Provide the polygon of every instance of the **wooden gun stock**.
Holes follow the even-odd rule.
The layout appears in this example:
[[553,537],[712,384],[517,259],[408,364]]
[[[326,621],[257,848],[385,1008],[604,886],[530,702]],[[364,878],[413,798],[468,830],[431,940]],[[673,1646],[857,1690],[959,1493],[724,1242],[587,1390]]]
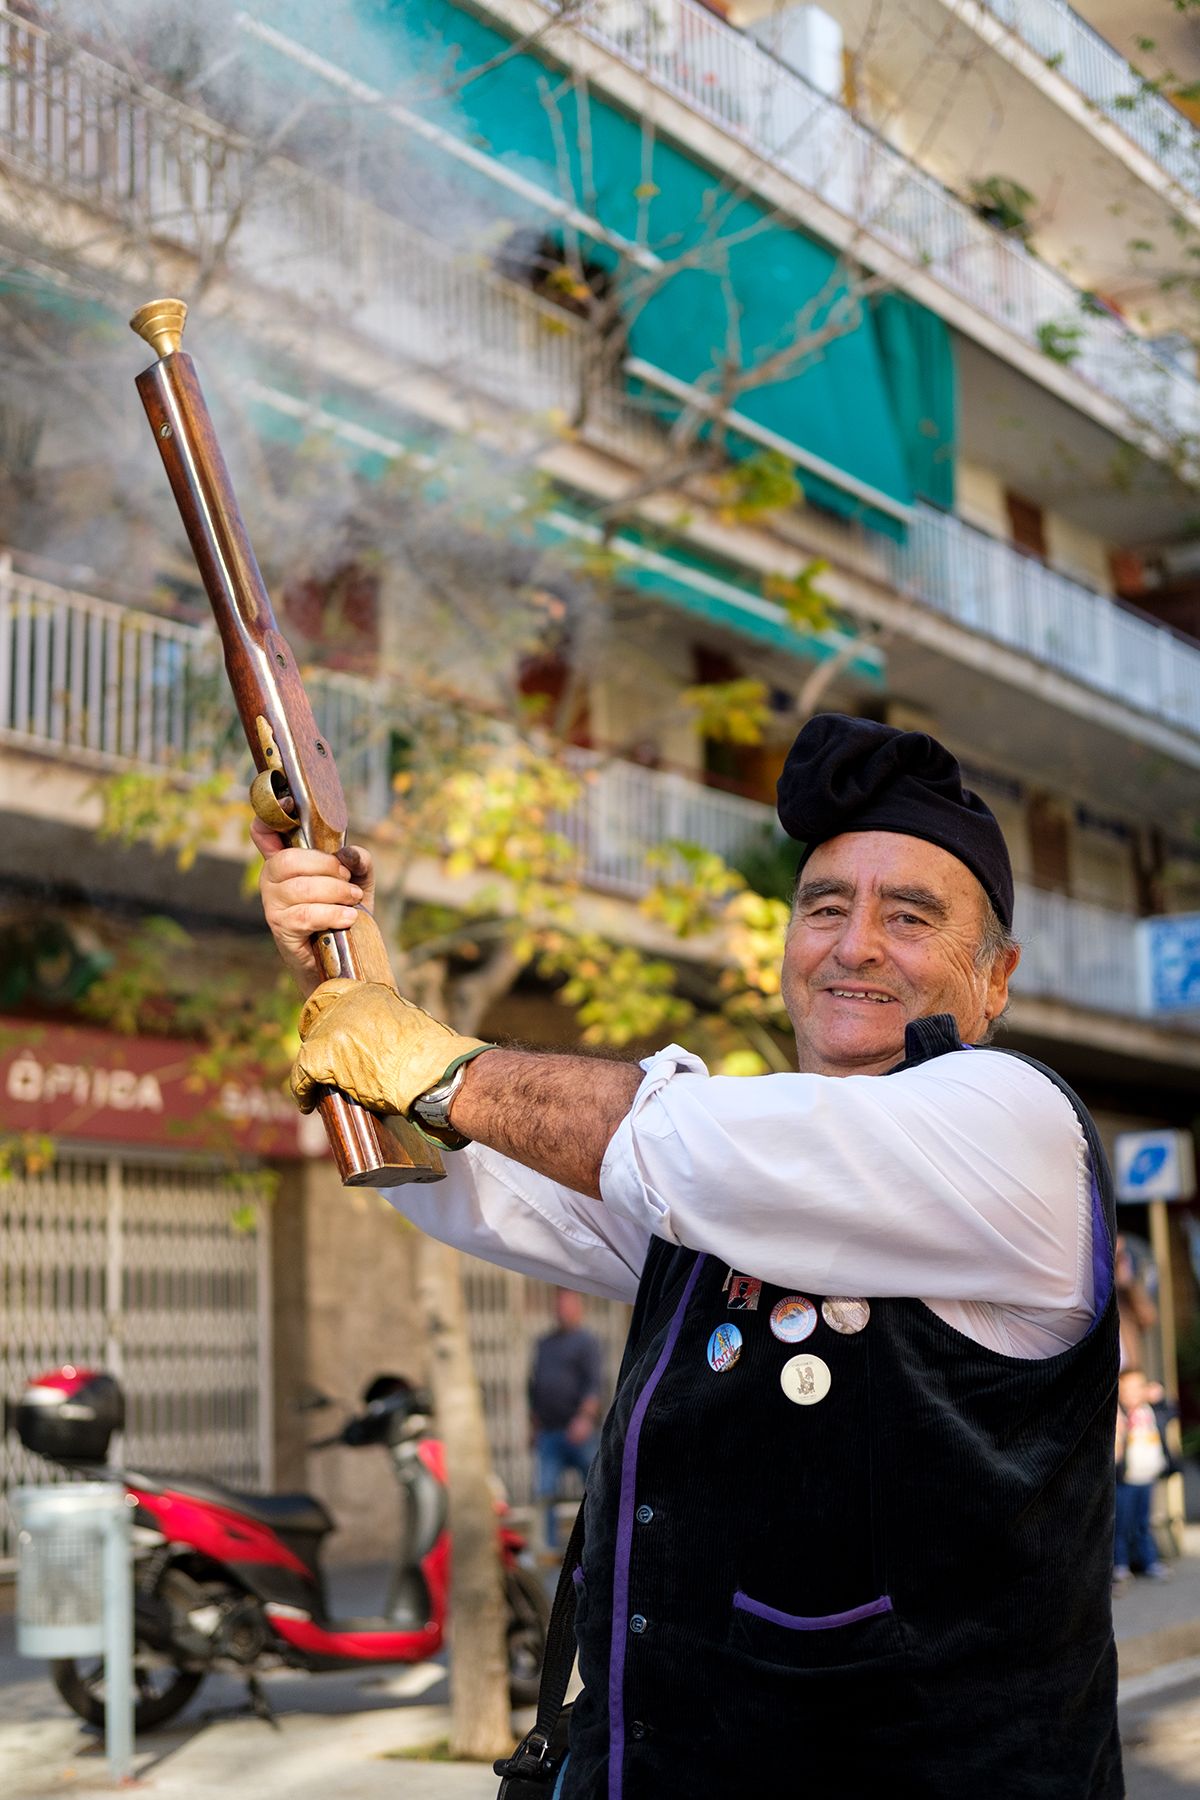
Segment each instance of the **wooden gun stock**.
[[[137,377],[137,385],[220,632],[228,677],[258,773],[251,792],[255,810],[269,825],[297,843],[335,854],[346,841],[346,803],[331,750],[319,732],[292,652],[278,628],[191,359],[179,347],[187,308],[177,300],[158,300],[138,310],[131,327],[156,350],[159,360]],[[403,1119],[384,1120],[331,1089],[318,1107],[343,1184],[380,1187],[440,1179],[444,1172],[437,1150]],[[395,983],[384,942],[373,919],[362,910],[350,930],[320,933],[313,947],[325,976]]]

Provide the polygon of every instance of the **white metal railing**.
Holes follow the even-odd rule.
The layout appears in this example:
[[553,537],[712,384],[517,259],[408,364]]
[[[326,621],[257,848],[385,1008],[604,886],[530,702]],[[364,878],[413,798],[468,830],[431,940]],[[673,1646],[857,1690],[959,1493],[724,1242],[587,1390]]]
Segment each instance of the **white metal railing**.
[[1189,120],[1159,94],[1144,84],[1125,57],[1062,0],[981,0],[984,6],[1106,115],[1173,178],[1194,195],[1200,195],[1200,136]]
[[[269,159],[203,115],[149,89],[71,43],[0,10],[0,141],[8,163],[132,227],[204,255],[219,247],[237,272],[313,304],[384,340],[390,350],[450,364],[469,357],[474,380],[524,394],[532,407],[575,405],[580,344],[560,311],[409,231],[388,214],[280,158]],[[580,26],[696,109],[715,119],[823,199],[875,239],[1026,342],[1070,357],[1071,370],[1173,444],[1200,430],[1200,385],[1114,319],[1085,312],[1080,292],[1021,245],[985,224],[972,209],[754,42],[691,0],[623,1]],[[631,411],[620,408],[622,429],[631,429]]]
[[211,767],[213,748],[200,696],[215,674],[212,634],[15,573],[7,560],[0,562],[0,736],[65,752],[86,762],[115,767]]
[[1017,883],[1014,928],[1022,944],[1022,958],[1012,982],[1014,993],[1060,999],[1084,1007],[1128,1016],[1140,1014],[1137,977],[1136,917]]
[[1110,316],[1089,312],[1079,289],[1022,245],[984,222],[972,208],[752,39],[693,0],[606,0],[576,26],[734,135],[817,195],[864,233],[859,253],[869,257],[869,239],[886,246],[1028,344],[1068,359],[1072,371],[1171,443],[1200,431],[1200,389],[1195,380]]
[[[15,572],[7,558],[0,558],[0,740],[109,770],[174,771],[192,776],[207,776],[223,763],[245,760],[246,755],[230,705],[215,632],[207,626],[191,626]],[[380,818],[391,796],[388,756],[380,730],[387,717],[377,684],[319,669],[305,677],[318,725],[339,747],[339,769],[356,817]]]
[[953,516],[918,506],[904,544],[881,541],[882,555],[898,588],[968,628],[1002,642],[1079,681],[1173,725],[1200,736],[1200,647],[1063,575]]
[[772,809],[754,801],[703,786],[694,778],[677,771],[660,771],[622,761],[580,757],[576,762],[583,779],[580,797],[569,815],[558,824],[577,852],[581,877],[590,884],[638,898],[653,885],[646,854],[673,842],[699,846],[732,860],[760,835],[773,816]]
[[[203,773],[245,758],[217,663],[215,634],[16,574],[0,562],[0,741],[100,767]],[[770,806],[704,787],[682,773],[582,755],[581,797],[558,825],[576,850],[581,881],[635,899],[652,885],[646,853],[674,841],[698,845],[734,861],[775,818]],[[1134,917],[1020,885],[1016,925],[1026,948],[1015,989],[1123,1014],[1136,1014]],[[391,692],[382,682],[318,670],[305,677],[320,726],[335,746],[352,816],[361,827],[381,820],[391,806]]]

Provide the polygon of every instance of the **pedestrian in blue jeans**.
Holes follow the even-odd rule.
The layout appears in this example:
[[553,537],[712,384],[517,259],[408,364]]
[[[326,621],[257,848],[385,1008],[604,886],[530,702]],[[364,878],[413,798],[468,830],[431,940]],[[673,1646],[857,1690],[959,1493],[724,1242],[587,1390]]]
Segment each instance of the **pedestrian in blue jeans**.
[[1165,1579],[1169,1574],[1159,1555],[1150,1520],[1154,1483],[1166,1471],[1168,1463],[1151,1400],[1152,1391],[1141,1368],[1129,1365],[1120,1374],[1117,1434],[1117,1474],[1113,1581],[1120,1586],[1134,1570],[1153,1579]]
[[529,1383],[529,1399],[534,1453],[536,1498],[546,1507],[546,1547],[557,1549],[557,1533],[554,1509],[564,1471],[575,1469],[584,1484],[596,1450],[602,1371],[601,1347],[595,1335],[583,1326],[583,1304],[580,1294],[561,1287],[556,1294],[556,1328],[537,1340]]

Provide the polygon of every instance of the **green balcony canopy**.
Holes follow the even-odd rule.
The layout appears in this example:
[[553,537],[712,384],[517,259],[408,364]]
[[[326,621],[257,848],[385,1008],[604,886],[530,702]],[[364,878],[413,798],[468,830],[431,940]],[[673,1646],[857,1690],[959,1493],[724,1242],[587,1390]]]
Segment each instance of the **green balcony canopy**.
[[[955,388],[952,342],[943,321],[901,295],[871,302],[854,297],[833,252],[620,110],[531,51],[517,51],[497,29],[445,0],[358,0],[338,9],[310,0],[272,0],[258,14],[321,59],[441,129],[468,153],[448,180],[446,148],[413,139],[408,189],[415,192],[424,170],[440,194],[459,193],[459,210],[440,204],[427,227],[498,249],[506,223],[559,239],[573,233],[587,258],[612,268],[619,244],[642,246],[660,266],[627,266],[622,292],[633,392],[648,411],[669,422],[687,402],[680,385],[714,390],[726,365],[746,375],[770,360],[771,380],[735,379],[730,406],[740,425],[730,439],[734,454],[768,446],[791,460],[809,499],[899,537],[916,496],[947,505],[953,497]],[[316,69],[293,69],[296,80],[320,81]],[[497,168],[518,181],[519,192],[494,178]],[[564,205],[587,216],[563,221]],[[365,128],[384,129],[382,115]]]

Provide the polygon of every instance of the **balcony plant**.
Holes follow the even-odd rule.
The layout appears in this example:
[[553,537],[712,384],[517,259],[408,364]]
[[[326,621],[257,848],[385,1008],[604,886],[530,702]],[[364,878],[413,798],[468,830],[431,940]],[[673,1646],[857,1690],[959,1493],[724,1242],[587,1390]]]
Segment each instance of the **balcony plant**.
[[969,191],[972,204],[979,216],[1004,234],[1028,243],[1033,228],[1029,214],[1036,204],[1034,196],[1019,183],[1008,177],[993,175],[983,179],[971,182]]
[[1070,321],[1049,320],[1041,322],[1036,331],[1037,343],[1043,354],[1053,361],[1063,365],[1069,365],[1080,355],[1085,335],[1084,326]]

